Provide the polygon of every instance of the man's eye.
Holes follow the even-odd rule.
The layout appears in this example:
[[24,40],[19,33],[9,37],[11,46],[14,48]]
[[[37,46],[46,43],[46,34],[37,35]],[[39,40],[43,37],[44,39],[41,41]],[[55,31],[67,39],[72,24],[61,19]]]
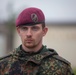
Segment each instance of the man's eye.
[[27,30],[29,28],[25,27],[22,27],[21,30]]
[[32,30],[36,30],[35,31],[39,30],[39,27],[33,27]]

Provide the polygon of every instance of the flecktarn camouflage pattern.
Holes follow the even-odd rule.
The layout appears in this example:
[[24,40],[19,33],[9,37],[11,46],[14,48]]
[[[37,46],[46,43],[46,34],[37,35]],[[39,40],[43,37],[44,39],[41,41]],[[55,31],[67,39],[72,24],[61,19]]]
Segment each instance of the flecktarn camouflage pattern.
[[47,49],[44,45],[43,47],[39,52],[30,54],[25,52],[24,51],[20,49],[20,46],[10,54],[8,56],[1,58],[0,59],[0,75],[74,75],[71,68],[70,63],[58,55],[55,50],[51,49]]

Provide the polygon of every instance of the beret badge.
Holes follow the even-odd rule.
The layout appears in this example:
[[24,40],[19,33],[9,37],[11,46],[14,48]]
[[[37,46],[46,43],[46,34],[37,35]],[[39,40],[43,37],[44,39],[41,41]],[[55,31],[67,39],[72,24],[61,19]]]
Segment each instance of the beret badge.
[[31,16],[32,21],[35,23],[39,22],[38,21],[38,16],[34,13],[32,13]]

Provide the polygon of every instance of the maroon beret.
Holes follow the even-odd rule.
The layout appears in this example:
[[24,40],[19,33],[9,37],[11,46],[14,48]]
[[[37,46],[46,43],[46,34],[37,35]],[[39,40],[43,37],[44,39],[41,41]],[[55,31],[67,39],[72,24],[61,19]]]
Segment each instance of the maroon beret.
[[17,26],[26,25],[33,25],[41,23],[45,23],[45,18],[44,14],[41,9],[33,7],[29,7],[31,8],[27,8],[25,9],[21,12],[16,20],[16,28]]

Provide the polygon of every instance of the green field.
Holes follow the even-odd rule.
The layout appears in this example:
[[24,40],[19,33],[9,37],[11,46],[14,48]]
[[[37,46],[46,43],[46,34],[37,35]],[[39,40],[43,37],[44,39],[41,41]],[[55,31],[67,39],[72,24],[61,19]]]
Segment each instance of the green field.
[[75,75],[76,75],[76,69],[73,69]]

